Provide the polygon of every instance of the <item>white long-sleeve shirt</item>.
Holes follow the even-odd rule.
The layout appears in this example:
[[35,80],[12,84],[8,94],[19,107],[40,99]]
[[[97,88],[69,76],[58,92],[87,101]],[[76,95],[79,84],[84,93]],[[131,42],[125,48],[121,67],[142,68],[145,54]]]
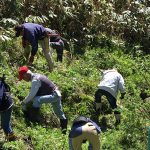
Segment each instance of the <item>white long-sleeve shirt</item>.
[[125,93],[125,87],[124,80],[121,74],[119,73],[114,69],[110,70],[107,70],[103,72],[102,80],[100,82],[98,86],[100,90],[101,89],[102,89],[108,92],[113,95],[116,99],[117,98],[118,92],[119,90],[121,93]]
[[41,85],[41,81],[34,77],[34,74],[31,75],[32,80],[31,83],[31,87],[30,92],[23,102],[25,104],[29,103],[28,102],[33,100],[33,99],[36,95]]

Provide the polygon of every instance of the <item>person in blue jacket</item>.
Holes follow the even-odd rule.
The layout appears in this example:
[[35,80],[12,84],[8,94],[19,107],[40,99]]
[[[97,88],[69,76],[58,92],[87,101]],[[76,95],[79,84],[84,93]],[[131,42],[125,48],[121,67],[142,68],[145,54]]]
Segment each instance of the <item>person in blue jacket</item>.
[[[48,63],[49,71],[52,71],[53,69],[53,62],[50,50],[50,44],[52,48],[56,49],[57,55],[57,59],[58,61],[62,61],[63,50],[63,46],[64,46],[63,42],[60,37],[60,35],[56,33],[52,30],[48,28],[46,28],[41,25],[33,23],[25,23],[21,25],[15,27],[16,35],[16,37],[22,36],[22,44],[25,49],[25,56],[28,61],[29,58],[29,64],[32,64],[34,60],[34,56],[36,55],[38,48],[38,43],[40,43],[42,47],[43,51],[43,52]],[[31,55],[30,54],[30,44],[32,46]],[[28,56],[30,55],[30,57]]]
[[89,118],[82,116],[80,116],[75,119],[74,119],[71,130],[69,134],[69,149],[72,150],[81,150],[82,148],[82,143],[85,143],[87,140],[89,143],[88,149],[91,150],[100,150],[100,134],[101,130],[99,126],[93,121]]
[[4,78],[4,77],[0,79],[0,108],[1,122],[1,126],[6,136],[6,140],[11,141],[16,140],[16,137],[12,129],[11,124],[11,115],[12,111],[13,101],[9,93],[10,89],[8,85],[5,83]]

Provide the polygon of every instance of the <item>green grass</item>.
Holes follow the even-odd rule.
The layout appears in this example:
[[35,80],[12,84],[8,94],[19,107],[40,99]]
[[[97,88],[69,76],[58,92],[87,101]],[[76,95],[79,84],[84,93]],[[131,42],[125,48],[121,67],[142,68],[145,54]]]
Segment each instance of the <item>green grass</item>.
[[[21,102],[29,92],[30,87],[30,83],[22,82],[17,82],[17,71],[19,67],[24,64],[23,60],[18,56],[22,55],[18,48],[13,52],[17,55],[10,57],[9,52],[4,53],[4,49],[1,49],[3,58],[0,61],[1,64],[0,69],[1,70],[0,75],[5,74],[7,78],[6,80],[11,87],[11,91],[15,104],[12,119],[13,128],[16,134],[19,138],[19,140],[12,142],[4,142],[4,136],[2,133],[0,140],[0,148],[4,150],[68,150],[68,136],[72,121],[76,116],[81,115],[91,116],[93,112],[93,107],[94,95],[98,84],[101,78],[100,69],[112,68],[113,66],[117,67],[125,79],[127,93],[124,100],[119,100],[118,96],[118,103],[122,111],[122,122],[116,129],[114,125],[115,120],[113,114],[107,113],[106,109],[109,110],[107,101],[103,99],[104,114],[99,117],[100,126],[102,123],[102,118],[105,116],[108,125],[106,131],[101,133],[101,146],[102,150],[147,150],[147,127],[150,126],[150,110],[149,112],[150,105],[150,101],[143,102],[140,97],[141,90],[144,90],[150,93],[149,87],[150,79],[150,56],[132,56],[128,54],[124,54],[122,50],[114,50],[111,52],[106,49],[87,49],[84,56],[74,56],[72,60],[64,56],[64,60],[63,64],[59,63],[55,63],[55,67],[52,73],[48,73],[47,64],[42,53],[38,53],[38,57],[31,68],[32,71],[44,74],[58,85],[61,91],[63,108],[66,115],[69,120],[68,131],[65,136],[61,134],[59,127],[59,123],[50,106],[48,105],[43,105],[41,109],[41,115],[44,121],[38,124],[27,124],[23,116],[21,108]],[[88,143],[82,145],[83,150],[87,149]],[[55,52],[52,57],[56,58]],[[16,63],[14,59],[18,60]]]

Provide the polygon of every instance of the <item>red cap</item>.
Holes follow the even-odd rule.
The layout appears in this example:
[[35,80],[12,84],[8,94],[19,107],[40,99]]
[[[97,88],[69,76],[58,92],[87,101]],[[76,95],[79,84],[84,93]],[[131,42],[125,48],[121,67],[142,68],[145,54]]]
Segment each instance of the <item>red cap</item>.
[[23,78],[23,76],[26,72],[27,74],[28,69],[29,70],[27,66],[23,66],[21,67],[20,67],[18,72],[19,76],[19,80],[22,80]]

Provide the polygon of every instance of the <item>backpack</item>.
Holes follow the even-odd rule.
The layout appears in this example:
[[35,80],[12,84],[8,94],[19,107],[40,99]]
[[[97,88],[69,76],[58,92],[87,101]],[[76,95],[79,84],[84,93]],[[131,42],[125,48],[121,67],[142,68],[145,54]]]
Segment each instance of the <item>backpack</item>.
[[4,106],[5,108],[7,104],[7,107],[10,102],[7,102],[9,98],[9,96],[7,96],[6,92],[9,92],[10,90],[10,89],[9,85],[5,83],[5,77],[3,74],[3,77],[0,77],[0,109],[4,108]]

